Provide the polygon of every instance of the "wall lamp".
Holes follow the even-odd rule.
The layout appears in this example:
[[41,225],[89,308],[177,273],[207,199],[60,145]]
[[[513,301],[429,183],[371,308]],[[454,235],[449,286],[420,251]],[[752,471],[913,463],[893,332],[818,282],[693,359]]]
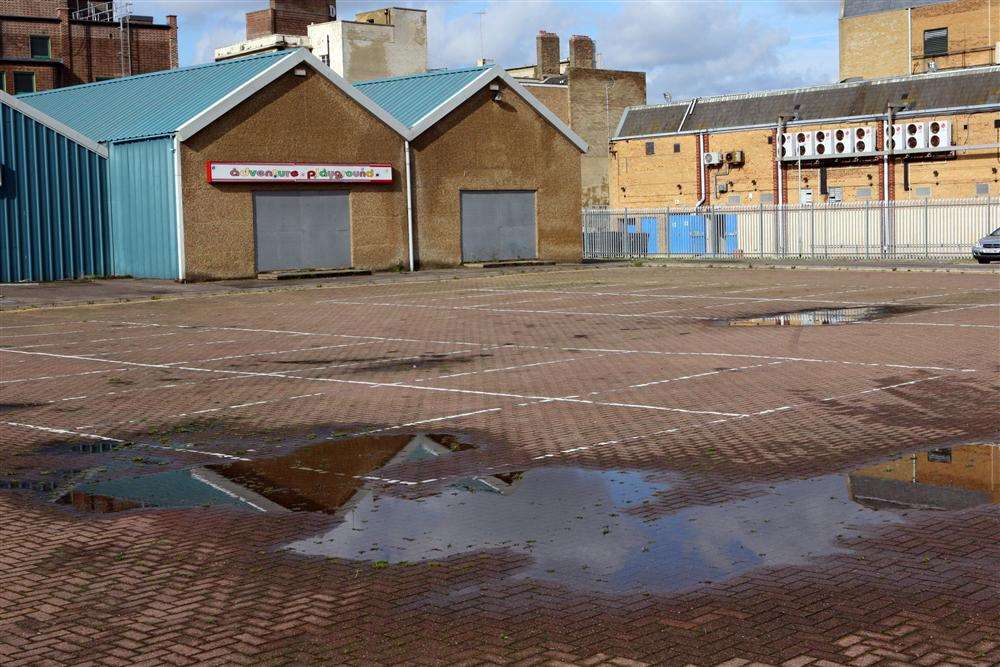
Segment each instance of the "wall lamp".
[[500,102],[502,98],[502,93],[500,85],[497,83],[490,84],[489,89],[491,92],[493,102]]

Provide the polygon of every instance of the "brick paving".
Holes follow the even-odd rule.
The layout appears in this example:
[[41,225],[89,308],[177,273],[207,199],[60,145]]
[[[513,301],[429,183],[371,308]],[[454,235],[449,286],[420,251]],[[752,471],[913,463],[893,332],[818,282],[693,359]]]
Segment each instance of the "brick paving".
[[[965,443],[996,443],[1000,356],[1000,281],[995,273],[971,274],[562,267],[516,274],[441,272],[424,282],[379,280],[288,291],[184,296],[173,300],[4,312],[0,344],[0,480],[35,489],[0,491],[0,660],[5,664],[313,664],[834,665],[1000,665],[1000,506],[987,504],[958,511],[906,513],[902,521],[867,528],[840,539],[836,553],[788,565],[769,566],[671,593],[640,590],[610,592],[520,576],[532,556],[517,551],[473,550],[437,560],[375,567],[372,562],[295,555],[282,546],[328,529],[340,519],[319,513],[252,514],[218,507],[146,508],[97,515],[47,501],[61,491],[53,471],[83,471],[121,459],[128,469],[176,470],[236,457],[253,459],[291,452],[298,446],[358,433],[449,432],[476,442],[479,447],[440,459],[389,464],[372,484],[379,494],[419,499],[436,495],[454,479],[555,466],[631,471],[670,483],[630,513],[650,522],[686,510],[766,495],[770,486],[793,480],[848,472],[904,453]],[[736,328],[715,326],[710,319],[873,302],[922,308],[865,324],[816,328]],[[66,454],[66,443],[96,442],[100,438],[135,443],[125,454]]]

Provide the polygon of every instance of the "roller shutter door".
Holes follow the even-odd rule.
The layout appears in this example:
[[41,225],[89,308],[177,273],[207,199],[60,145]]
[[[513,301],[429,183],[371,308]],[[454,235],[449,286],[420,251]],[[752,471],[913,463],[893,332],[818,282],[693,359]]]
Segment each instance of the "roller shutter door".
[[461,197],[462,262],[530,259],[535,259],[537,255],[537,230],[535,206],[535,193],[531,191],[462,191]]
[[348,192],[260,192],[254,193],[254,210],[257,268],[259,272],[291,269],[346,268],[351,266],[350,210]]

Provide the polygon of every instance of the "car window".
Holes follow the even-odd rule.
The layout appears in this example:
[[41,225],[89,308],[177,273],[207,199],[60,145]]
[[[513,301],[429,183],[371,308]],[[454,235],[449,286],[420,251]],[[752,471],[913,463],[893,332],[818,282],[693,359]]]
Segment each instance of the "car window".
[[988,235],[993,236],[1000,236],[1000,228],[998,228],[994,230]]

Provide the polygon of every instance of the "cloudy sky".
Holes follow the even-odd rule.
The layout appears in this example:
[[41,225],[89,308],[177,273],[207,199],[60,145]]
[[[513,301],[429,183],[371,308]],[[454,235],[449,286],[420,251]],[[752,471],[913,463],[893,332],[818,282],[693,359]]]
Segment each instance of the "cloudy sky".
[[[337,9],[342,17],[352,17],[357,11],[393,5],[428,9],[430,67],[470,66],[481,54],[480,20],[485,34],[485,55],[506,66],[534,63],[534,38],[540,28],[560,34],[565,57],[569,35],[586,33],[596,39],[600,66],[647,71],[649,102],[659,102],[666,91],[677,100],[702,95],[786,87],[835,81],[837,73],[837,19],[839,0],[369,0],[339,0]],[[161,20],[166,13],[177,13],[180,27],[180,56],[182,65],[211,61],[214,49],[243,39],[245,11],[267,7],[267,0],[135,0],[135,13],[153,15]]]

